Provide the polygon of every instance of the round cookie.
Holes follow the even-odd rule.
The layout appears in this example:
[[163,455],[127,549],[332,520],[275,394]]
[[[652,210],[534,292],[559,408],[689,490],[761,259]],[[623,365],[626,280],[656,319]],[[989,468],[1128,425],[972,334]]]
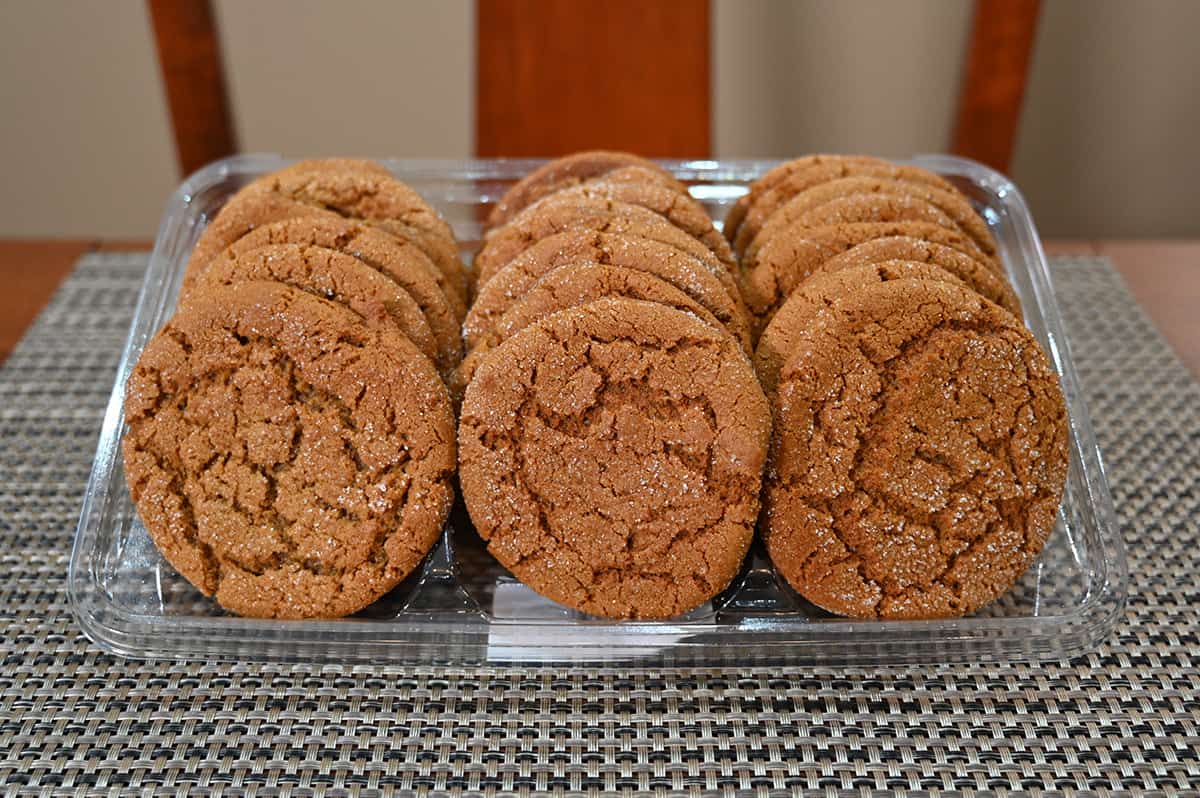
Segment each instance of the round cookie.
[[735,278],[704,244],[673,225],[662,216],[642,206],[599,198],[579,198],[572,202],[555,202],[553,196],[527,208],[505,225],[489,232],[474,262],[477,290],[481,291],[488,281],[507,264],[542,239],[560,233],[572,231],[595,231],[661,241],[684,251],[708,265],[725,286],[732,299],[741,301]]
[[129,377],[125,407],[124,467],[131,495],[151,537],[170,564],[201,591],[240,615],[283,618],[340,617],[357,611],[384,595],[415,569],[439,536],[453,500],[454,421],[445,389],[429,361],[404,336],[385,328],[368,328],[357,315],[342,307],[278,283],[254,282],[231,288],[217,286],[195,296],[147,345]]
[[743,262],[753,267],[760,248],[778,235],[786,235],[791,227],[813,227],[862,223],[905,222],[926,222],[962,232],[945,213],[931,203],[916,197],[873,193],[844,195],[828,201],[799,215],[790,221],[781,219],[778,226],[771,222],[767,224],[746,250]]
[[895,223],[860,223],[845,225],[829,225],[813,228],[795,225],[766,241],[759,250],[754,263],[745,263],[741,275],[741,293],[751,317],[756,337],[773,314],[799,284],[828,260],[864,242],[886,237],[905,236],[940,244],[979,258],[985,258],[971,240],[960,232],[935,224],[919,222],[899,222]]
[[[708,310],[750,352],[750,330],[749,319],[740,300],[730,297],[738,291],[729,274],[710,255],[702,261],[693,251],[704,248],[673,227],[656,223],[652,226],[633,229],[657,238],[579,230],[552,235],[540,240],[511,261],[481,287],[463,325],[463,332],[468,347],[473,347],[491,329],[492,325],[544,275],[559,267],[604,264],[651,273],[678,288]],[[689,252],[663,239],[690,247]]]
[[547,195],[564,188],[611,173],[622,168],[634,166],[654,172],[663,183],[685,193],[688,189],[667,171],[653,162],[631,153],[595,150],[577,153],[548,162],[535,170],[512,186],[491,210],[487,222],[488,229],[503,225],[525,208]]
[[389,323],[404,335],[444,373],[449,373],[458,363],[439,348],[426,318],[413,298],[393,281],[356,258],[327,248],[297,244],[274,244],[237,253],[227,252],[210,262],[194,287],[182,300],[185,306],[214,286],[231,286],[247,281],[276,281],[345,306],[372,323]]
[[354,257],[393,280],[414,299],[425,317],[438,347],[438,360],[453,363],[461,360],[462,350],[460,327],[466,309],[455,292],[448,289],[443,275],[416,246],[405,240],[359,223],[333,216],[287,219],[258,228],[234,242],[222,255],[228,257],[268,245],[285,244],[313,245],[335,250]]
[[747,358],[732,338],[688,314],[656,304],[624,299],[604,299],[554,314],[522,330],[490,352],[466,391],[460,426],[460,483],[472,521],[494,556],[534,591],[582,612],[611,618],[670,618],[689,611],[722,591],[736,574],[753,536],[770,422],[768,407]]
[[900,260],[934,264],[953,274],[973,290],[1019,317],[1023,316],[1019,300],[1006,279],[996,273],[991,261],[983,262],[968,254],[944,245],[907,236],[895,236],[865,242],[822,263],[813,274],[846,268]]
[[659,184],[635,178],[629,179],[631,170],[622,170],[623,174],[588,181],[574,187],[560,190],[540,201],[539,206],[553,202],[573,204],[582,199],[603,199],[627,203],[643,207],[656,213],[684,232],[700,241],[732,272],[736,271],[737,263],[728,243],[714,226],[706,210],[688,194],[683,194]]
[[390,176],[392,172],[374,160],[358,158],[330,157],[328,158],[303,159],[278,170],[275,174],[308,174],[320,172],[355,171]]
[[985,255],[995,256],[996,244],[985,222],[962,194],[923,183],[887,177],[850,177],[825,182],[798,193],[772,213],[763,224],[762,234],[766,235],[783,228],[801,218],[804,214],[829,202],[845,196],[872,194],[912,197],[926,201],[944,213],[956,227],[966,233]]
[[580,265],[568,264],[551,270],[542,277],[492,325],[487,334],[475,343],[448,383],[452,396],[461,397],[479,365],[494,347],[531,324],[553,313],[600,299],[620,297],[657,303],[693,315],[718,330],[726,332],[725,328],[708,310],[674,286],[649,272],[601,264]]
[[1054,526],[1068,467],[1068,432],[1066,412],[1057,377],[1033,336],[1012,315],[964,288],[929,280],[897,280],[864,287],[802,333],[782,371],[774,405],[776,423],[764,500],[763,532],[768,552],[778,572],[810,602],[841,615],[883,619],[951,617],[971,613],[1006,592],[1034,560]]
[[430,258],[462,303],[467,301],[467,280],[451,229],[413,190],[386,173],[361,170],[291,167],[259,178],[233,195],[201,235],[189,261],[184,284],[188,288],[212,257],[257,227],[290,218],[329,215],[358,220],[411,242]]
[[734,247],[735,252],[740,257],[743,248],[736,246],[737,235],[752,207],[761,197],[778,186],[794,174],[802,174],[811,170],[819,170],[825,173],[844,176],[840,164],[852,161],[886,167],[888,162],[868,156],[839,155],[829,154],[814,154],[786,161],[771,169],[753,182],[746,193],[738,198],[727,213],[723,226],[723,233]]
[[900,180],[910,183],[922,184],[952,193],[958,192],[951,183],[937,174],[918,167],[896,165],[881,159],[864,156],[814,156],[786,163],[764,176],[756,185],[763,184],[748,196],[744,216],[731,231],[727,220],[726,233],[734,244],[733,249],[740,256],[770,217],[781,207],[797,194],[827,182],[850,177],[869,177]]
[[450,227],[416,191],[390,175],[358,170],[332,170],[306,174],[281,172],[267,178],[267,183],[272,191],[299,202],[329,209],[344,217],[360,220],[410,241],[429,257],[464,302],[467,296],[467,280],[454,235]]
[[834,312],[842,301],[854,297],[863,286],[900,279],[941,281],[966,288],[962,281],[936,265],[903,261],[887,261],[874,264],[852,267],[830,272],[820,272],[810,277],[794,291],[775,314],[759,338],[754,355],[754,366],[765,394],[770,398],[775,394],[779,373],[805,329],[823,314]]

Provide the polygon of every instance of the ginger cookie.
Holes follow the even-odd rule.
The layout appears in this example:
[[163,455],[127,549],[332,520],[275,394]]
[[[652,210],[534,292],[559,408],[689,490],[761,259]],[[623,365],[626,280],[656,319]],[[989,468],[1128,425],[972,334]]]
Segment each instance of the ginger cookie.
[[457,365],[457,360],[440,350],[426,318],[413,298],[393,281],[354,257],[324,247],[296,244],[273,244],[235,254],[229,251],[210,262],[194,288],[184,298],[182,304],[187,305],[214,286],[231,286],[248,281],[276,281],[345,306],[372,323],[389,323],[405,336],[446,375]]
[[744,263],[755,264],[759,250],[764,244],[779,235],[786,235],[791,227],[812,227],[861,223],[909,222],[925,222],[962,232],[945,213],[931,203],[916,197],[873,193],[844,195],[828,201],[799,215],[790,221],[781,219],[778,225],[771,220],[748,247],[745,253]]
[[416,246],[404,240],[363,224],[331,216],[287,220],[260,227],[234,242],[221,257],[237,256],[244,252],[269,245],[286,244],[312,245],[334,250],[356,258],[391,279],[413,298],[427,321],[437,345],[439,362],[457,363],[463,355],[460,326],[466,310],[455,292],[448,289],[443,275]]
[[764,500],[763,532],[768,552],[778,572],[809,601],[832,612],[853,617],[896,619],[953,617],[971,613],[1005,593],[1035,559],[1054,526],[1068,468],[1068,425],[1058,379],[1034,337],[1010,314],[966,289],[929,280],[897,280],[863,287],[801,333],[782,371],[774,405],[776,423]]
[[850,177],[825,182],[797,194],[772,213],[762,227],[762,234],[769,235],[771,231],[781,229],[801,218],[804,214],[829,202],[842,197],[863,194],[874,194],[911,197],[923,200],[940,210],[986,254],[992,257],[996,252],[996,244],[985,222],[961,193],[923,183],[890,178],[870,177]]
[[846,268],[893,261],[913,261],[937,265],[957,277],[973,290],[1021,318],[1022,314],[1019,300],[1006,279],[996,273],[990,261],[984,262],[968,254],[944,245],[907,236],[895,236],[862,243],[826,261],[817,268],[815,274]]
[[778,382],[779,373],[803,332],[820,314],[834,312],[843,300],[852,299],[863,286],[900,279],[941,281],[964,287],[963,282],[942,268],[931,264],[894,260],[831,271],[819,272],[809,278],[794,291],[775,314],[759,338],[754,355],[754,365],[765,394],[770,398],[774,395]]
[[955,192],[953,185],[937,174],[918,167],[896,165],[882,159],[866,156],[840,156],[816,155],[790,161],[769,172],[757,181],[740,209],[736,204],[729,214],[734,220],[732,229],[730,219],[726,221],[726,235],[733,244],[734,251],[740,256],[770,217],[781,207],[797,194],[829,181],[851,177],[865,177],[886,178],[927,185],[944,191]]
[[753,182],[746,193],[738,198],[727,213],[723,226],[723,233],[733,246],[735,252],[740,257],[744,248],[736,244],[738,234],[753,205],[768,192],[774,189],[794,174],[817,170],[830,177],[821,176],[820,180],[845,176],[839,164],[852,161],[886,167],[888,162],[868,156],[814,154],[786,161],[771,169]]
[[658,304],[626,299],[604,299],[554,314],[527,327],[494,349],[481,365],[466,392],[460,426],[460,482],[470,516],[491,553],[520,580],[543,595],[585,613],[612,618],[670,618],[689,611],[722,591],[736,574],[752,539],[770,424],[769,409],[746,356],[732,338],[688,314]]
[[621,174],[614,173],[614,178],[590,180],[574,187],[563,189],[539,201],[538,206],[550,203],[574,203],[581,199],[606,199],[644,207],[658,214],[687,234],[699,240],[732,272],[736,272],[737,264],[729,244],[714,226],[706,210],[688,194],[679,192],[659,184],[639,179],[628,179],[632,170],[621,170]]
[[318,172],[356,171],[390,176],[391,172],[385,167],[373,160],[360,158],[334,157],[305,159],[293,163],[277,172],[284,174],[307,174]]
[[662,216],[644,207],[622,202],[598,198],[579,198],[571,202],[557,202],[551,197],[527,208],[505,225],[489,232],[475,260],[476,285],[479,292],[497,272],[523,252],[544,238],[567,231],[594,231],[661,241],[684,251],[706,264],[715,264],[712,270],[726,286],[731,298],[740,299],[734,276],[702,242],[673,225]]
[[278,283],[256,282],[199,291],[147,345],[128,380],[123,448],[126,479],[141,518],[159,550],[185,578],[228,610],[247,616],[285,618],[339,617],[358,611],[388,592],[417,567],[439,536],[451,505],[455,458],[454,421],[444,386],[430,363],[403,335],[383,327],[371,328],[346,308]]
[[188,265],[185,286],[189,286],[212,257],[257,227],[290,218],[329,214],[360,221],[411,242],[429,257],[461,302],[466,303],[467,279],[451,229],[415,191],[383,171],[375,172],[358,169],[319,169],[315,165],[302,169],[293,167],[261,177],[232,196],[200,237]]
[[726,331],[724,326],[705,308],[673,285],[649,272],[601,264],[582,265],[568,264],[554,269],[543,276],[491,326],[487,334],[477,341],[448,382],[452,396],[461,397],[479,365],[494,347],[531,324],[553,313],[600,299],[621,297],[658,303],[693,315],[718,330]]
[[[546,237],[524,251],[481,287],[463,325],[463,332],[468,347],[474,347],[487,333],[495,322],[545,274],[561,267],[576,267],[596,264],[611,265],[650,273],[678,288],[705,308],[750,352],[750,323],[743,304],[729,295],[738,293],[728,273],[710,255],[703,260],[671,243],[637,236],[577,230]],[[688,237],[676,229],[658,224],[653,227],[634,228],[653,235],[688,245]],[[699,246],[693,241],[690,245],[693,250]]]
[[487,222],[488,229],[503,225],[529,205],[554,192],[610,173],[626,167],[637,167],[655,173],[658,181],[685,193],[688,189],[666,170],[649,160],[630,153],[598,150],[577,153],[551,161],[538,168],[512,186],[496,204],[490,213]]
[[751,317],[756,335],[761,332],[772,315],[802,281],[821,267],[828,260],[864,242],[886,237],[905,236],[943,245],[978,258],[986,258],[968,237],[958,231],[935,224],[916,222],[862,223],[813,227],[795,225],[764,242],[753,263],[745,263],[741,275],[741,293]]

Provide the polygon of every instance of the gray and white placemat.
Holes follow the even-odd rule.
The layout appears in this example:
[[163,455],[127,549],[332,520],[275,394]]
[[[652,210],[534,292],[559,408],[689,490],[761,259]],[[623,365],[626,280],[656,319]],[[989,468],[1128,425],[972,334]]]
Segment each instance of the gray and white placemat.
[[862,793],[908,789],[937,795],[967,791],[1063,791],[1197,793],[1200,784],[1200,389],[1148,322],[1106,260],[1058,259],[1052,265],[1073,351],[1092,411],[1129,552],[1132,578],[1127,616],[1099,650],[1071,661],[931,667],[717,671],[664,671],[393,668],[123,661],[101,653],[83,636],[70,614],[64,589],[69,551],[102,415],[146,262],[143,255],[108,254],[84,257],[0,372],[0,785],[4,792],[212,792],[275,794],[553,794],[570,795]]

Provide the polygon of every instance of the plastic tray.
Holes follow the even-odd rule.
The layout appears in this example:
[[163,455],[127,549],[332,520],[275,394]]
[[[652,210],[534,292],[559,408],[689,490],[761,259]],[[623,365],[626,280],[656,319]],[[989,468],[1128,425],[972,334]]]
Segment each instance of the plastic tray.
[[[120,451],[125,381],[144,344],[173,311],[187,256],[201,231],[231,193],[253,177],[286,165],[280,156],[237,156],[210,165],[187,179],[169,199],[116,377],[83,505],[70,565],[69,600],[86,634],[106,650],[133,657],[218,658],[398,663],[568,662],[701,665],[809,662],[886,664],[899,662],[1062,657],[1086,651],[1109,633],[1123,609],[1127,571],[1101,459],[1064,337],[1046,261],[1024,200],[1009,180],[977,163],[944,156],[921,156],[910,162],[943,174],[966,192],[990,224],[1029,324],[1058,369],[1069,410],[1072,444],[1068,483],[1057,527],[1041,556],[1009,594],[970,618],[935,621],[859,621],[836,618],[811,606],[777,579],[759,548],[752,551],[740,575],[722,595],[683,618],[662,622],[615,622],[583,617],[529,591],[492,560],[458,506],[441,541],[418,571],[384,599],[353,618],[333,621],[272,621],[231,617],[195,590],[159,556],[135,512],[125,484]],[[384,163],[437,207],[454,227],[467,258],[477,249],[483,217],[505,188],[540,162],[492,160],[484,161],[389,161]],[[689,161],[665,163],[718,220],[750,182],[775,164],[767,161]]]

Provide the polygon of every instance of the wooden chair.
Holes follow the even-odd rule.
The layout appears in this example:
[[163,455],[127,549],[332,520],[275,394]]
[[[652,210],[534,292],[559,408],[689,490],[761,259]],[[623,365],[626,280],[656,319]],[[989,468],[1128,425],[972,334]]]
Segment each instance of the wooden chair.
[[[580,149],[605,147],[664,157],[707,157],[711,152],[709,0],[477,0],[476,153],[481,156],[553,156]],[[953,139],[953,150],[1005,172],[1010,165],[1041,0],[977,0]],[[210,161],[237,150],[223,77],[211,0],[148,0],[174,131],[180,170],[185,174]]]

